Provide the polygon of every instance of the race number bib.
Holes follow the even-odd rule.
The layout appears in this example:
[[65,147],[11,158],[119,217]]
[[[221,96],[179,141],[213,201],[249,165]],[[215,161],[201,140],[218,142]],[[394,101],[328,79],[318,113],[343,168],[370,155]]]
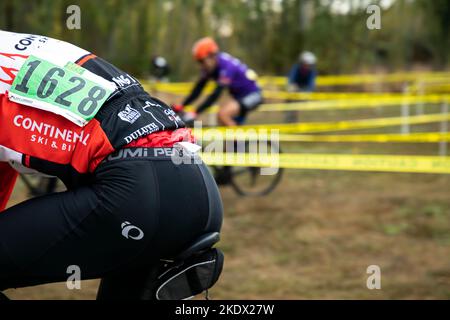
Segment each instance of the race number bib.
[[96,114],[106,100],[115,89],[115,85],[79,66],[69,61],[65,66],[60,66],[41,58],[30,55],[17,74],[11,87],[8,96],[11,101],[51,112],[62,116],[80,126],[86,125]]

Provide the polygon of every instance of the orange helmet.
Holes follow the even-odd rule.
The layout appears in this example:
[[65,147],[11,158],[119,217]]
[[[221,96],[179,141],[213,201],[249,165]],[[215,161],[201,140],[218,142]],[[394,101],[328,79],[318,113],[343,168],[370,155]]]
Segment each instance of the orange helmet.
[[205,38],[200,39],[196,42],[195,43],[192,49],[192,53],[195,59],[198,60],[204,59],[206,57],[219,51],[219,48],[217,44],[213,39],[209,37],[205,37]]

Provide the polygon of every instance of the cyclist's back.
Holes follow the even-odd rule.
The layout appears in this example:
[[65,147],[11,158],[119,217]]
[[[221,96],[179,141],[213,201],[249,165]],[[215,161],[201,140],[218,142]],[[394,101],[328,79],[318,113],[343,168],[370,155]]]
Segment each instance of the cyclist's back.
[[[217,187],[204,164],[174,162],[172,156],[177,152],[174,146],[177,142],[192,142],[193,138],[182,122],[166,104],[148,95],[136,79],[91,53],[68,43],[40,36],[0,31],[0,167],[1,179],[0,205],[4,205],[14,183],[14,176],[5,162],[20,171],[34,171],[59,177],[66,184],[68,191],[29,200],[6,210],[0,214],[0,291],[9,288],[66,280],[68,266],[73,265],[80,267],[83,279],[104,277],[101,298],[136,298],[141,290],[143,278],[148,265],[162,256],[174,254],[205,231],[220,231],[222,216],[222,208]],[[71,108],[71,103],[78,105],[78,109]]]
[[230,94],[236,99],[239,99],[253,92],[259,92],[260,90],[255,80],[256,76],[254,72],[238,59],[225,52],[220,52],[218,55],[218,66],[217,71],[210,76],[220,84],[228,86]]
[[[80,174],[92,172],[105,156],[139,138],[157,132],[159,137],[166,136],[168,142],[173,142],[170,138],[180,139],[188,136],[189,132],[178,132],[173,138],[167,134],[172,130],[184,127],[180,119],[163,103],[149,96],[135,78],[118,69],[104,60],[84,50],[65,42],[39,36],[20,34],[0,31],[2,39],[0,46],[0,64],[7,76],[0,78],[0,96],[1,100],[0,117],[0,125],[3,133],[0,137],[0,144],[21,153],[31,167],[38,160],[45,160],[46,164],[40,163],[37,169],[47,174],[59,176],[67,184],[71,184],[75,177],[65,175],[69,172]],[[55,64],[59,62],[63,65],[70,61],[91,72],[99,78],[115,84],[114,90],[95,116],[86,126],[80,126],[52,112],[48,112],[10,101],[7,94],[18,71],[29,56],[38,56]],[[8,139],[10,132],[14,132],[14,140]],[[69,167],[61,167],[61,164]]]

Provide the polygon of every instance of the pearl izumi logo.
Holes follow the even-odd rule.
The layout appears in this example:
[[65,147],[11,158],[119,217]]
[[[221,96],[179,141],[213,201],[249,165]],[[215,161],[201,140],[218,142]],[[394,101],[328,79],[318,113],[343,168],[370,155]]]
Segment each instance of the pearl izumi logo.
[[126,221],[121,224],[122,232],[122,234],[125,238],[135,240],[141,240],[144,236],[144,235],[143,231],[139,228],[133,225],[131,225],[131,223],[127,221]]

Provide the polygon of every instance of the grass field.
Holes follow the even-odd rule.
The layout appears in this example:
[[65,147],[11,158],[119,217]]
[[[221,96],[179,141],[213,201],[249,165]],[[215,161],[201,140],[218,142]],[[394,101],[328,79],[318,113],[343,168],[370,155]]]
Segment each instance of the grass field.
[[[229,187],[221,188],[225,211],[222,239],[219,245],[226,257],[223,275],[211,292],[212,299],[444,299],[450,299],[450,175],[292,170],[287,170],[280,185],[269,196],[258,198],[245,198],[237,196]],[[349,153],[436,154],[438,146],[423,144],[405,145],[389,144],[288,144],[282,147],[290,152],[335,152]],[[68,290],[63,283],[7,291],[12,299],[94,299],[98,281],[84,281],[81,290]],[[367,275],[366,270],[369,265],[378,265],[381,269],[381,290],[369,290],[366,286]],[[19,184],[13,196],[12,203],[24,200],[23,189]]]

